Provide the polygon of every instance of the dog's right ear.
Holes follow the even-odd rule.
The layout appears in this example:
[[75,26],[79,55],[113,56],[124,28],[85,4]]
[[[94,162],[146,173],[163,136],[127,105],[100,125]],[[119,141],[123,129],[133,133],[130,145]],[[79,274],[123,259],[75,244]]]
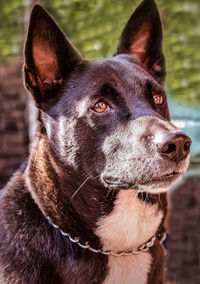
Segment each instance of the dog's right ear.
[[24,69],[25,75],[25,84],[27,88],[32,94],[39,108],[56,94],[55,90],[58,90],[64,80],[73,70],[77,66],[81,64],[82,60],[81,56],[65,36],[52,18],[43,7],[39,5],[35,5],[32,10],[27,38],[25,46],[25,65]]

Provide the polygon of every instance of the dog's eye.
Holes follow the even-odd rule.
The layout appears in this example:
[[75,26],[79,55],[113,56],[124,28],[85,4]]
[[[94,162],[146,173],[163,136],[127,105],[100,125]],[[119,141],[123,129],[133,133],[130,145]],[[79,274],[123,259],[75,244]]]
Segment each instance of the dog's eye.
[[94,105],[93,110],[98,113],[102,113],[107,111],[110,110],[110,106],[105,102],[104,101],[100,101],[98,102]]
[[156,105],[162,105],[164,101],[164,97],[160,94],[159,93],[155,93],[153,96],[154,101]]

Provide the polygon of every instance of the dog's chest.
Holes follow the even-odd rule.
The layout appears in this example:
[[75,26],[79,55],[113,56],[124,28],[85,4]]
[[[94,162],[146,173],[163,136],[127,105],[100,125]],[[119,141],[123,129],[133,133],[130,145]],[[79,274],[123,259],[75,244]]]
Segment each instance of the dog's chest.
[[150,253],[146,252],[139,255],[125,256],[119,257],[109,256],[109,260],[108,262],[109,270],[108,275],[103,283],[106,284],[146,284],[147,282],[148,273],[149,273],[152,261],[152,257],[151,257]]
[[[163,216],[163,212],[158,210],[157,205],[149,205],[139,200],[134,191],[128,190],[130,191],[121,191],[118,196],[113,211],[107,216],[103,218],[98,222],[98,226],[96,230],[96,233],[100,238],[103,244],[103,250],[111,250],[115,252],[123,250],[130,250],[137,249],[142,244],[149,240],[156,232]],[[143,284],[147,283],[148,274],[150,271],[152,260],[152,255],[148,252],[142,252],[141,254],[117,257],[113,256],[108,256],[108,262],[109,270],[106,278],[104,284],[134,284],[138,283]]]

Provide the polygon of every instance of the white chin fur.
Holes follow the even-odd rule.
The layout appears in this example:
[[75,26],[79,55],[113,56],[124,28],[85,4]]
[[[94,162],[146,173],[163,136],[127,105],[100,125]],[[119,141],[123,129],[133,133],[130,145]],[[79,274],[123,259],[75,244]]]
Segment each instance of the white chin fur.
[[149,185],[139,185],[138,188],[138,192],[145,192],[149,193],[154,194],[164,193],[172,189],[180,183],[183,177],[182,175],[178,177],[177,178],[177,179],[170,184],[162,183],[162,182]]

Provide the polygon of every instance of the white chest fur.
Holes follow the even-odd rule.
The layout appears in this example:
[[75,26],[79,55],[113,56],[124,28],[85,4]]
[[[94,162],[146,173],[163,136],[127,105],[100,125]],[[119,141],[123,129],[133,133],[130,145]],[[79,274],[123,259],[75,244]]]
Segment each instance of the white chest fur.
[[[135,249],[149,239],[155,234],[163,216],[163,212],[158,210],[157,205],[150,205],[143,202],[138,199],[136,193],[132,190],[125,191],[121,190],[115,202],[115,206],[113,210],[109,215],[104,217],[98,222],[98,226],[96,230],[96,233],[100,238],[103,244],[103,249],[108,250],[109,249],[113,251],[130,250]],[[123,256],[119,257],[111,256],[108,257],[109,272],[104,284],[143,284],[147,283],[148,271],[149,273],[152,261],[152,258],[149,252],[143,252],[139,255]]]

